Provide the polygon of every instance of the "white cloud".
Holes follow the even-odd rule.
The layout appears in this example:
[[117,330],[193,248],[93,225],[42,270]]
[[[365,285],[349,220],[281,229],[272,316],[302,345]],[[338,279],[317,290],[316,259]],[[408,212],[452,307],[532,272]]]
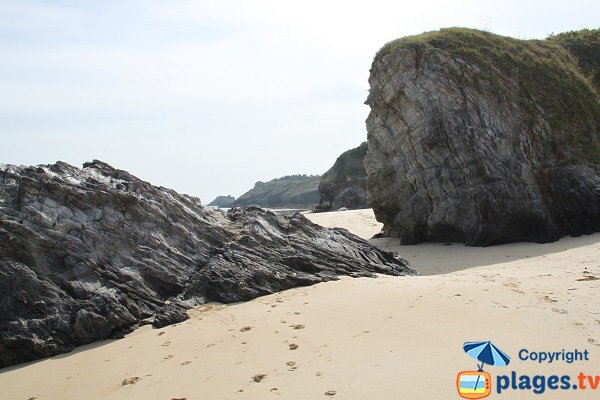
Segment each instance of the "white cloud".
[[548,33],[593,26],[600,7],[590,2],[458,1],[403,2],[378,0],[366,1],[197,1],[114,1],[94,2],[4,1],[0,6],[0,113],[1,161],[20,163],[52,162],[60,158],[77,164],[89,158],[103,158],[157,183],[202,196],[206,200],[223,193],[239,195],[255,182],[290,173],[324,172],[342,151],[358,144],[365,138],[364,123],[368,110],[362,103],[366,96],[368,71],[373,54],[389,39],[446,26],[467,26],[525,38],[545,37]]

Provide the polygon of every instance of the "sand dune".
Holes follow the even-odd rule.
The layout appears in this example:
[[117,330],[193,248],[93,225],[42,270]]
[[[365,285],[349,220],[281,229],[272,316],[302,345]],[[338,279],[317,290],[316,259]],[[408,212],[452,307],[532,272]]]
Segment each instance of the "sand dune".
[[[108,341],[83,347],[72,353],[0,370],[1,397],[8,399],[266,399],[271,398],[294,399],[459,399],[455,387],[456,372],[475,368],[475,361],[462,352],[462,342],[490,339],[514,358],[510,366],[486,368],[491,374],[569,374],[574,377],[581,372],[600,376],[600,310],[598,299],[600,284],[600,233],[546,244],[515,244],[484,248],[469,248],[459,245],[432,244],[400,247],[392,239],[378,239],[373,243],[397,251],[425,276],[344,279],[266,296],[246,303],[226,306],[210,304],[191,311],[191,320],[162,329],[142,328],[122,340]],[[309,215],[311,219],[325,225],[337,224],[367,238],[380,229],[369,210]],[[591,358],[588,362],[541,364],[519,360],[517,354],[521,348],[538,351],[588,350]],[[507,391],[501,396],[494,393],[490,398],[592,399],[600,396],[600,388],[596,391],[548,391],[540,396],[528,391]]]

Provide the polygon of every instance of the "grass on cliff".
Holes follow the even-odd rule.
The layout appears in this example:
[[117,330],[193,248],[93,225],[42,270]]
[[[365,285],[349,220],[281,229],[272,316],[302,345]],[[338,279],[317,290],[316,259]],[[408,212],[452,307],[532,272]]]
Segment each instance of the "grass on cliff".
[[593,83],[597,91],[600,91],[600,29],[584,29],[579,31],[571,31],[549,36],[548,40],[559,44],[569,50],[569,52],[575,56],[581,69]]
[[[450,58],[467,63],[459,70],[452,68],[448,71],[450,77],[460,85],[470,85],[480,92],[484,84],[488,84],[495,93],[517,103],[523,112],[524,119],[533,129],[540,113],[553,129],[580,134],[598,134],[600,127],[600,101],[591,79],[594,75],[592,70],[597,69],[599,64],[597,48],[600,44],[597,32],[587,33],[572,33],[554,36],[547,40],[520,40],[477,30],[462,28],[448,28],[398,39],[385,44],[376,54],[374,63],[399,48],[410,48],[421,50],[434,48],[445,52]],[[569,52],[569,48],[575,48],[585,58],[580,68],[576,55]],[[516,82],[519,88],[515,99],[515,89],[509,89],[509,82]],[[580,40],[582,36],[584,44],[580,46],[575,44]],[[467,65],[474,65],[478,68],[471,68]]]
[[[413,36],[404,37],[385,44],[376,54],[374,63],[399,48],[409,48],[421,51],[428,49],[439,49],[452,59],[465,61],[460,68],[448,67],[448,75],[461,86],[471,86],[481,93],[485,83],[499,96],[518,104],[524,119],[530,126],[533,134],[536,129],[535,124],[541,115],[554,130],[567,132],[574,143],[583,147],[589,161],[600,165],[600,149],[598,137],[600,133],[600,99],[595,84],[600,77],[600,30],[587,30],[555,35],[546,40],[521,40],[467,28],[448,28]],[[510,82],[518,84],[518,90],[510,89]]]
[[331,168],[322,176],[320,185],[338,184],[343,185],[347,182],[348,178],[355,181],[362,179],[366,179],[366,172],[363,164],[363,160],[367,152],[367,142],[363,142],[360,146],[346,151],[339,156],[332,168]]

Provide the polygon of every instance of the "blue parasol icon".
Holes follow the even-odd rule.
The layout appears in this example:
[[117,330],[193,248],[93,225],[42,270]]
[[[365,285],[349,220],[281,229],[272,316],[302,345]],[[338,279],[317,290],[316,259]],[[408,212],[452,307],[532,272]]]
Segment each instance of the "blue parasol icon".
[[464,351],[470,356],[476,359],[482,363],[480,367],[478,364],[478,369],[482,372],[484,363],[485,364],[496,366],[507,366],[510,362],[510,357],[503,352],[489,341],[484,342],[466,342],[463,346]]
[[[510,362],[510,357],[503,352],[489,341],[484,342],[466,342],[463,346],[464,351],[470,356],[476,359],[482,363],[480,366],[478,363],[478,370],[483,372],[483,366],[486,364],[496,366],[507,366]],[[480,377],[478,375],[475,385],[476,388]]]

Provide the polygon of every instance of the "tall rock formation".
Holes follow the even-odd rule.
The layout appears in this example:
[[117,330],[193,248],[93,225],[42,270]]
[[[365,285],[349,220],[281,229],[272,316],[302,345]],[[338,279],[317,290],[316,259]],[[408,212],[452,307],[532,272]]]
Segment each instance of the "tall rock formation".
[[367,143],[363,142],[360,146],[342,153],[337,159],[333,166],[322,176],[319,185],[320,201],[315,211],[323,211],[336,210],[342,207],[353,209],[367,208],[367,176],[363,162],[367,152]]
[[228,212],[202,207],[199,199],[161,187],[157,187],[99,161],[93,161],[80,169],[61,162],[52,165],[27,167],[0,164],[0,367],[69,351],[75,346],[110,337],[120,337],[142,323],[152,323],[158,327],[186,319],[185,309],[211,301],[227,303],[243,301],[285,289],[336,279],[338,275],[371,276],[376,273],[400,275],[413,273],[404,261],[394,254],[381,251],[343,229],[329,229],[313,224],[300,213],[280,215],[255,207],[232,209]]
[[472,246],[521,241],[548,242],[566,235],[584,234],[600,230],[600,100],[589,76],[581,70],[577,59],[555,40],[518,40],[475,30],[453,28],[400,39],[387,44],[376,54],[370,73],[370,91],[366,103],[372,108],[367,120],[369,150],[365,162],[368,177],[369,201],[387,236],[399,236],[404,244],[428,241],[460,241]]

